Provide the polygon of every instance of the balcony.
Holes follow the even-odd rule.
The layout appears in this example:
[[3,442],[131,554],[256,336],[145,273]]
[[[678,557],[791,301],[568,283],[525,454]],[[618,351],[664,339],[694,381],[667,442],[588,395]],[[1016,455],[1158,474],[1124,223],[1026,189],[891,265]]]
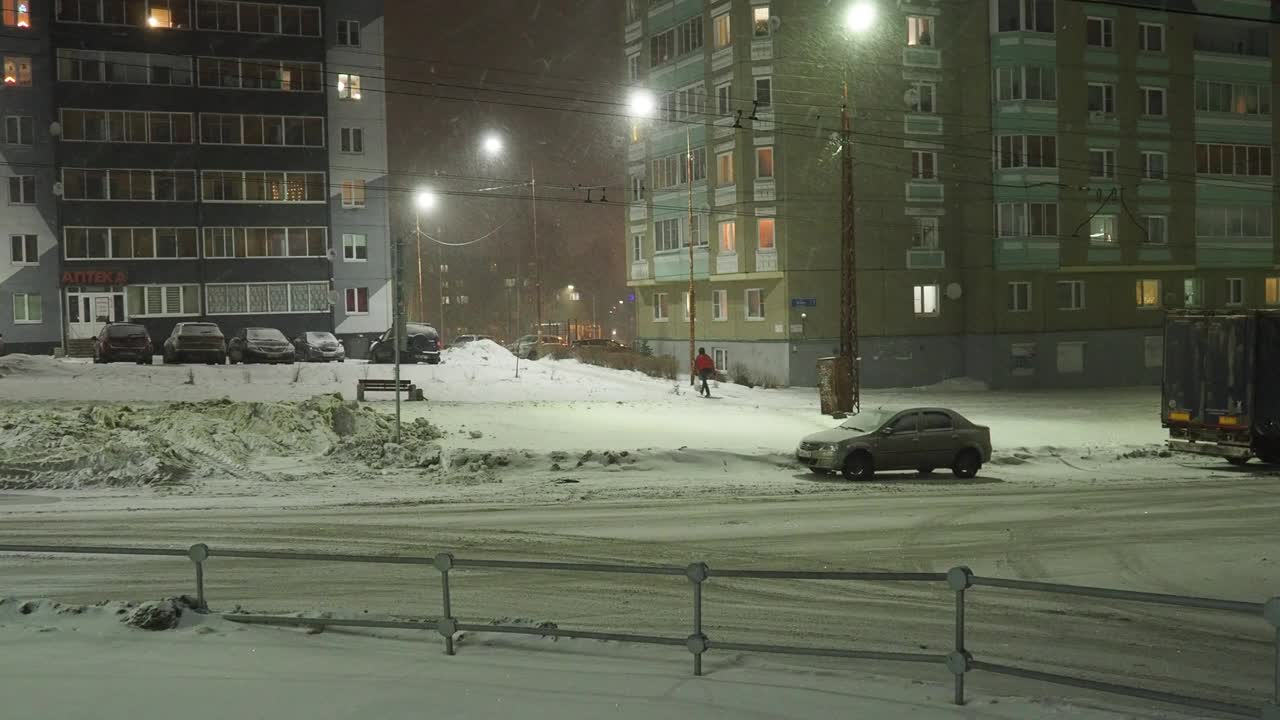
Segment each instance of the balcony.
[[736,203],[737,199],[737,189],[735,184],[716,188],[714,202],[717,207]]
[[751,44],[751,60],[756,61],[769,60],[773,58],[773,42],[771,38],[753,40]]
[[936,270],[945,269],[945,251],[934,249],[912,249],[907,251],[906,265],[910,269],[934,269]]
[[756,272],[774,272],[778,271],[778,255],[776,250],[758,250],[755,256],[755,268]]
[[772,178],[765,178],[761,179],[755,179],[753,187],[753,200],[758,202],[763,201],[772,201],[776,200],[776,181]]
[[1022,270],[1045,269],[1058,269],[1060,262],[1059,255],[1060,245],[1058,240],[1046,238],[1031,238],[1003,237],[997,239],[995,260],[997,269],[1015,269]]
[[907,182],[905,188],[905,196],[908,201],[925,202],[942,202],[944,198],[944,189],[942,183],[934,180],[913,180]]
[[650,266],[648,261],[636,261],[631,263],[629,276],[631,280],[646,280],[650,279]]
[[648,209],[646,205],[638,203],[630,205],[629,210],[629,220],[634,221],[642,221],[647,219],[648,215]]
[[902,58],[902,65],[910,67],[918,67],[937,68],[941,66],[941,54],[939,50],[929,47],[907,47],[903,49]]
[[904,118],[904,133],[911,134],[941,135],[943,131],[943,120],[941,116],[929,113],[907,113]]
[[[654,260],[654,279],[661,280],[686,279],[689,277],[689,257],[687,248],[655,255]],[[695,277],[705,278],[709,276],[709,254],[706,248],[699,248],[694,250],[693,265],[693,272]]]
[[728,67],[733,63],[733,45],[730,46],[714,51],[712,55],[712,71],[718,71]]
[[739,257],[736,252],[720,252],[716,258],[716,274],[724,275],[725,274],[735,274],[739,272]]

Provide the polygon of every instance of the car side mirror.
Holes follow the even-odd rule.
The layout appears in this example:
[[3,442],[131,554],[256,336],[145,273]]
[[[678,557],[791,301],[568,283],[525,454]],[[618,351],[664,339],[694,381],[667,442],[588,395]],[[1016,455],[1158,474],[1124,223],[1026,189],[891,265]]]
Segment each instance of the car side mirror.
[[894,434],[894,430],[889,427],[884,428],[879,432],[883,435],[888,436]]

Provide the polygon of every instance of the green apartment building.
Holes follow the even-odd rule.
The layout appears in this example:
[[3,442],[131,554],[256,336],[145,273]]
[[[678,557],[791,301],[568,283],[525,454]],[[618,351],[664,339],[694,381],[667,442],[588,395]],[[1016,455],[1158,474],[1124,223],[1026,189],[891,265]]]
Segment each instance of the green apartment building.
[[[1161,374],[1163,311],[1188,307],[1219,309],[1280,306],[1280,273],[1273,236],[1272,24],[1269,0],[1137,0],[1116,4],[1075,0],[649,0],[626,0],[625,50],[630,82],[657,97],[656,113],[633,123],[628,140],[628,279],[636,294],[637,335],[659,351],[685,359],[688,340],[689,243],[694,244],[695,334],[722,368],[742,365],[784,384],[814,385],[817,361],[838,348],[839,300],[841,86],[847,81],[852,119],[860,363],[864,387],[915,386],[966,376],[1000,387],[1070,387],[1155,383]],[[864,31],[851,32],[845,19],[860,3],[876,9]]]

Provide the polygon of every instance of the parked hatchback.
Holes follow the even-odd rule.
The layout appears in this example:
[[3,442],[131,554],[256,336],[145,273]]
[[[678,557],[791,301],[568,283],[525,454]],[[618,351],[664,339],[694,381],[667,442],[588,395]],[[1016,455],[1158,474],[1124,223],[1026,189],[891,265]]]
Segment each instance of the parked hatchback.
[[[438,332],[432,326],[408,322],[406,326],[406,339],[403,350],[400,354],[400,361],[404,364],[413,364],[424,362],[431,364],[439,364],[441,345]],[[395,356],[394,328],[386,330],[371,346],[369,353],[369,363],[393,363]]]
[[145,327],[132,323],[108,323],[102,328],[94,342],[93,359],[94,363],[108,363],[120,361],[134,361],[140,364],[151,364],[154,350],[152,341]]
[[332,361],[341,362],[345,361],[345,349],[342,343],[330,332],[306,332],[293,339],[296,359],[303,362],[328,362]]
[[228,343],[227,356],[230,363],[286,363],[291,364],[295,362],[295,353],[294,348],[287,338],[277,329],[261,327],[250,327],[239,330]]
[[804,437],[797,450],[797,459],[815,473],[824,475],[840,470],[846,479],[869,480],[877,471],[914,469],[925,475],[939,467],[949,467],[958,478],[972,478],[991,457],[990,428],[974,424],[953,410],[938,408],[912,408],[898,411],[868,410],[852,416],[836,428]]
[[164,363],[177,363],[193,361],[202,361],[209,364],[224,364],[226,360],[226,345],[224,337],[217,324],[206,322],[182,322],[176,324],[163,345],[162,355]]
[[[519,338],[510,349],[515,355],[532,360],[536,360],[538,356],[539,337],[535,335],[526,335]],[[544,335],[541,338],[541,345],[544,349],[548,350],[555,346],[563,346],[568,345],[563,337]]]

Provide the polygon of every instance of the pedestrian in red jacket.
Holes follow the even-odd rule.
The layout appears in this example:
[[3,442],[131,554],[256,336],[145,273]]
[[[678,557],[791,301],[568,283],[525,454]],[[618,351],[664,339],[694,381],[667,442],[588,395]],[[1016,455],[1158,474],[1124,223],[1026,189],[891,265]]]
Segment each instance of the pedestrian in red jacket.
[[710,398],[710,390],[708,384],[708,380],[715,372],[715,364],[713,359],[707,355],[705,348],[700,348],[694,363],[695,370],[702,383],[699,393],[706,397]]

